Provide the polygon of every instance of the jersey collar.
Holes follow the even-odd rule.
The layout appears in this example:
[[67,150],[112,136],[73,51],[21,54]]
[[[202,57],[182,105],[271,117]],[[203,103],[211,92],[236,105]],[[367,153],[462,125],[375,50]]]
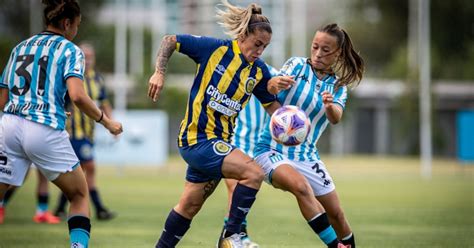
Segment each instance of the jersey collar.
[[232,49],[234,53],[239,55],[242,59],[244,62],[245,63],[249,64],[249,66],[253,66],[254,62],[250,62],[246,61],[246,60],[241,51],[238,45],[238,41],[236,40],[232,40]]

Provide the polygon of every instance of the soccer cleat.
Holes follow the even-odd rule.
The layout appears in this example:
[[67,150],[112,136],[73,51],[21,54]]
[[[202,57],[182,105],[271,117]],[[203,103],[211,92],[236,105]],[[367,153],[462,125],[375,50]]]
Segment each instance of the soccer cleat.
[[259,248],[259,245],[256,243],[250,240],[250,239],[247,235],[241,238],[242,239],[242,243],[244,248]]
[[243,234],[241,234],[236,233],[226,238],[223,238],[219,245],[219,248],[244,248],[242,241],[242,236],[246,235],[242,233]]
[[4,221],[5,209],[4,207],[0,207],[0,224],[3,224]]
[[33,221],[37,223],[38,223],[57,224],[61,222],[60,218],[56,216],[55,216],[48,211],[41,213],[36,213],[34,217],[33,216]]
[[67,215],[65,211],[63,210],[58,210],[60,209],[56,210],[54,213],[54,217],[55,216],[61,219],[66,219],[67,217]]
[[118,215],[116,213],[105,209],[104,210],[98,211],[96,214],[96,218],[99,220],[109,220],[114,218]]
[[337,248],[351,248],[351,245],[345,245],[341,243],[338,243],[338,244]]

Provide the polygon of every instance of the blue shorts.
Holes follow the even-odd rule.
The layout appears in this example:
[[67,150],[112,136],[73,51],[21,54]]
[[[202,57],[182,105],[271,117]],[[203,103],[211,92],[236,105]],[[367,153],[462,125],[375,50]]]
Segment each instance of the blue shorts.
[[215,180],[219,180],[223,177],[222,172],[222,164],[225,157],[236,147],[226,142],[219,139],[213,139],[203,142],[201,142],[195,145],[186,147],[180,147],[179,150],[182,157],[188,165],[186,176],[186,180],[193,183],[200,183]]
[[93,149],[94,145],[92,141],[90,139],[84,138],[86,139],[70,139],[73,149],[80,162],[86,162],[90,161],[94,159]]

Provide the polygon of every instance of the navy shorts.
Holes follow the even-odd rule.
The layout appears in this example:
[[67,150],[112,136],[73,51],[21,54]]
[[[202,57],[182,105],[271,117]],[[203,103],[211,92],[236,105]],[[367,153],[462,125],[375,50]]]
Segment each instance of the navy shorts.
[[204,142],[200,142],[196,145],[185,147],[180,147],[179,150],[182,157],[188,165],[186,176],[186,180],[193,183],[200,183],[215,180],[219,180],[223,177],[222,172],[222,164],[224,159],[235,147],[228,143],[219,139],[213,139]]
[[93,149],[94,145],[92,141],[88,139],[70,139],[74,151],[80,162],[85,162],[90,161],[94,159]]

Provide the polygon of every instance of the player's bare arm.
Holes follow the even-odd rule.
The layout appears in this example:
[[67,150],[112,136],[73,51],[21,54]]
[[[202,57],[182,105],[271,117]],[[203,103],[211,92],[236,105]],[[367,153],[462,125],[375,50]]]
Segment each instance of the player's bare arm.
[[277,109],[281,107],[281,104],[277,101],[272,102],[269,106],[264,107],[267,113],[271,116]]
[[76,77],[69,77],[66,81],[70,98],[73,103],[84,113],[88,116],[100,123],[112,133],[112,134],[117,135],[122,132],[122,127],[121,123],[112,120],[100,110],[88,95],[86,94],[82,80]]
[[327,91],[322,92],[322,97],[325,109],[327,119],[332,123],[330,124],[336,124],[341,120],[343,112],[342,108],[338,104],[334,104],[333,102],[334,98],[332,94]]
[[0,109],[3,110],[5,106],[9,99],[9,92],[8,88],[0,88]]
[[149,81],[148,95],[153,101],[157,100],[162,89],[164,85],[164,76],[166,72],[168,62],[176,47],[177,40],[175,35],[166,35],[163,39],[160,46],[157,56],[155,66],[155,72],[151,77]]

